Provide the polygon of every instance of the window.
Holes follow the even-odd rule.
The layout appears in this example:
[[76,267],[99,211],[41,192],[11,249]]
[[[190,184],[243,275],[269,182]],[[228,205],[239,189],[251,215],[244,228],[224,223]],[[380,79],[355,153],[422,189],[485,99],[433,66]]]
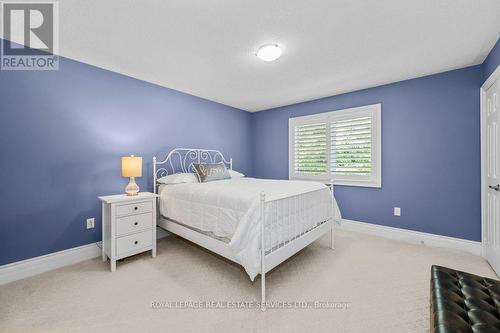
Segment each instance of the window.
[[375,187],[381,187],[381,104],[371,105],[289,119],[289,173],[290,179],[308,179],[329,182],[339,185],[345,185]]

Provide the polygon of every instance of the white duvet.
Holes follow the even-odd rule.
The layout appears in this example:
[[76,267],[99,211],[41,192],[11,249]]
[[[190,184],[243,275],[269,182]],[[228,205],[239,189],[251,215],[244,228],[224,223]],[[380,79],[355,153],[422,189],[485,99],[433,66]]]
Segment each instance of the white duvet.
[[[268,180],[243,177],[204,183],[189,183],[170,185],[164,185],[160,187],[160,213],[166,217],[215,236],[228,242],[234,256],[245,269],[252,280],[260,272],[260,193],[265,193],[266,201],[273,201],[267,206],[265,232],[267,237],[265,246],[266,250],[280,242],[291,239],[299,233],[309,229],[319,223],[329,219],[340,221],[340,213],[337,205],[328,187],[321,183],[308,181]],[[276,219],[278,224],[285,226],[285,222],[292,218],[301,226],[300,230],[281,228],[281,234],[275,234],[273,229],[269,229],[268,221]],[[299,204],[301,214],[290,215]]]

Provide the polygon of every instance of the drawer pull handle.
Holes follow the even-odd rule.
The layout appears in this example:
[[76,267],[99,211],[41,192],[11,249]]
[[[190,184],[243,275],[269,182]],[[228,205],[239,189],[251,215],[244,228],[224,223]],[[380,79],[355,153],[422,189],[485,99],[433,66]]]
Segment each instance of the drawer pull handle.
[[134,206],[134,210],[138,210],[138,209],[137,205],[135,208]]
[[138,243],[138,241],[135,241],[134,244],[137,245]]
[[137,226],[138,224],[138,222],[134,222],[134,225]]

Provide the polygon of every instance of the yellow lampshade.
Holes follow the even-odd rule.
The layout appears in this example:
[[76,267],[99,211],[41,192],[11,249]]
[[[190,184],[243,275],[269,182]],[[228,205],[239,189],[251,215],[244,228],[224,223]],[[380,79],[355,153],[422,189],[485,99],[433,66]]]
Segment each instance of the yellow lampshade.
[[133,155],[129,156],[123,157],[121,159],[122,172],[122,176],[125,177],[141,177],[142,175],[142,157],[136,157]]

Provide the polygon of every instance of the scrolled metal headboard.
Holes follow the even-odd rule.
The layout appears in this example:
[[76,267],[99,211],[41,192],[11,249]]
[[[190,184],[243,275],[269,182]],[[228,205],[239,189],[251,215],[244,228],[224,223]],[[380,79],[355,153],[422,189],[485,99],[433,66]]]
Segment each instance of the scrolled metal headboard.
[[157,185],[158,187],[157,179],[169,175],[182,172],[186,173],[193,171],[193,164],[198,163],[224,163],[228,168],[232,170],[232,159],[226,160],[222,153],[217,150],[200,149],[190,148],[176,148],[171,151],[163,161],[158,162],[156,156],[153,157],[153,178],[154,192],[157,193]]

